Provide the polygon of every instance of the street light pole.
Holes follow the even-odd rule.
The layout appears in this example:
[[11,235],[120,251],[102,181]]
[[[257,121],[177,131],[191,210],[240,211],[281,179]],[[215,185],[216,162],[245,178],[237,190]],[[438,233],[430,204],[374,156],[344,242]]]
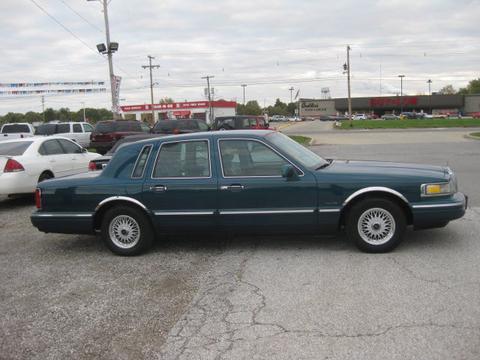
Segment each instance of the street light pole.
[[398,75],[399,79],[400,77],[401,85],[400,99],[401,107],[401,114],[403,111],[403,78],[406,76],[402,74],[403,75]]
[[152,60],[155,57],[148,55],[149,63],[149,65],[143,65],[142,68],[149,68],[150,82],[151,103],[152,122],[152,126],[156,122],[155,115],[154,105],[153,86],[153,82],[152,69],[154,68],[158,68],[161,66],[157,65],[152,65]]
[[86,122],[86,118],[85,107],[85,102],[81,102],[83,110],[83,122]]
[[247,84],[243,84],[241,85],[243,89],[243,105],[245,105],[246,99],[246,90]]
[[[115,90],[117,85],[116,82],[113,67],[113,61],[112,56],[113,52],[111,48],[110,34],[108,12],[108,0],[97,0],[102,3],[103,7],[104,19],[105,24],[106,42],[106,49],[105,53],[107,54],[109,69],[109,74],[111,90],[112,111],[114,119],[120,118],[118,111],[118,100],[115,94],[116,92]],[[89,1],[96,1],[94,0],[86,0]],[[116,44],[116,45],[118,49],[118,44]]]
[[206,79],[207,81],[208,100],[209,106],[209,119],[208,123],[211,124],[213,123],[212,114],[211,96],[210,85],[210,79],[213,78],[214,78],[214,76],[208,75],[207,76],[200,78],[202,79]]
[[426,82],[428,83],[429,101],[429,108],[430,114],[432,113],[431,96],[432,95],[431,90],[431,86],[432,80],[430,79]]

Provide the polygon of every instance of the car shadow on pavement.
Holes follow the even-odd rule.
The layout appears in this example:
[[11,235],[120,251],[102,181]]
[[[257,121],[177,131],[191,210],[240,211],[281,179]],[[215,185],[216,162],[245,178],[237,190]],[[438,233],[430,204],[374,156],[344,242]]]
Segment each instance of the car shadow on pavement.
[[[331,252],[361,253],[352,242],[347,239],[342,232],[334,236],[324,236],[303,234],[275,235],[236,235],[220,233],[206,234],[189,234],[167,235],[157,238],[152,248],[148,250],[146,254],[162,253],[167,254],[179,253],[220,254],[225,251],[264,250],[314,250]],[[445,228],[419,231],[407,230],[404,241],[393,252],[409,253],[413,252],[417,253],[434,251],[439,252],[461,248],[461,237],[458,237],[453,229]],[[88,254],[96,253],[104,255],[109,254],[113,256],[104,244],[99,236],[55,234],[45,245],[45,250],[68,254],[72,256],[77,253]]]
[[33,195],[28,194],[26,195],[22,195],[11,197],[0,197],[0,210],[9,210],[22,207],[35,206],[34,197]]

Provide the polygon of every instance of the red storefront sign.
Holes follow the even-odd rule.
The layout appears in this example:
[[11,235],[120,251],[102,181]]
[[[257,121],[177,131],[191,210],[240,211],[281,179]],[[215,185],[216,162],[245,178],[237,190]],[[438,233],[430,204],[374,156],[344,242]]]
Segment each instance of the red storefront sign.
[[173,116],[182,118],[185,117],[189,117],[191,113],[191,111],[187,110],[181,110],[177,111],[174,111],[172,112]]
[[[181,102],[162,104],[154,104],[154,110],[162,110],[169,111],[167,110],[188,109],[208,109],[209,105],[208,101],[200,101],[196,102]],[[151,104],[145,104],[143,105],[135,105],[121,106],[121,110],[124,112],[128,112],[151,111]],[[235,101],[217,100],[219,101],[212,101],[211,106],[215,108],[236,108],[237,104]]]
[[371,108],[386,107],[391,107],[412,106],[416,106],[418,103],[418,97],[393,97],[389,98],[385,97],[378,97],[369,99],[369,105]]

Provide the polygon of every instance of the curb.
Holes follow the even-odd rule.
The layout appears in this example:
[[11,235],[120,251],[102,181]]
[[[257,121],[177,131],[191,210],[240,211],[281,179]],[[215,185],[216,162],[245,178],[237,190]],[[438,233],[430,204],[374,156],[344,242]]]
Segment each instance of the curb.
[[465,138],[476,140],[480,140],[480,137],[471,135],[472,134],[465,134],[464,137]]

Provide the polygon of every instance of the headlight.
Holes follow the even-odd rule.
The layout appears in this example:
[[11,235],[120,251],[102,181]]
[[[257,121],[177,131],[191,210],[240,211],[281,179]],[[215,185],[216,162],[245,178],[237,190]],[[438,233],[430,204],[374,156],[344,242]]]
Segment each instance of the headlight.
[[455,186],[456,188],[456,183],[452,178],[449,182],[445,183],[441,183],[423,184],[421,187],[421,195],[424,196],[434,196],[449,195],[455,193],[456,191]]

